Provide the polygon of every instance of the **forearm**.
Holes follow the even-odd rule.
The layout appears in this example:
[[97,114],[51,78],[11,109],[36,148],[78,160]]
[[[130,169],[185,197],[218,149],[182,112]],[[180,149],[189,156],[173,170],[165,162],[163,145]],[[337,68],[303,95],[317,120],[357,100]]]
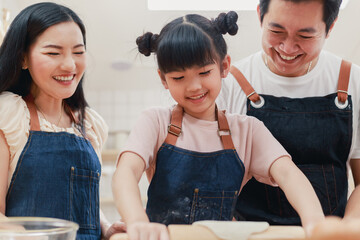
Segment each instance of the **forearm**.
[[351,194],[346,207],[345,214],[344,218],[360,218],[360,203],[359,205],[360,199],[360,159],[350,159],[350,164],[354,181],[355,187],[354,191]]
[[304,226],[314,225],[313,224],[324,219],[323,211],[319,200],[314,190],[309,181],[306,177],[295,165],[289,158],[279,158],[273,165],[277,164],[271,168],[271,173],[273,177],[280,187],[284,192],[288,200],[300,216],[303,227]]
[[114,174],[112,184],[114,198],[116,207],[126,224],[130,224],[134,222],[149,222],[149,220],[142,205],[141,197],[138,185],[138,181],[132,172],[124,168],[118,167]]
[[358,185],[354,190],[350,196],[349,200],[348,200],[345,212],[345,214],[344,218],[360,218],[360,185]]
[[312,186],[308,180],[305,176],[299,169],[293,171],[289,171],[289,175],[286,181],[286,184],[283,184],[282,189],[284,191],[287,198],[290,203],[300,216],[303,227],[304,226],[324,219],[324,214],[321,205],[317,196]]

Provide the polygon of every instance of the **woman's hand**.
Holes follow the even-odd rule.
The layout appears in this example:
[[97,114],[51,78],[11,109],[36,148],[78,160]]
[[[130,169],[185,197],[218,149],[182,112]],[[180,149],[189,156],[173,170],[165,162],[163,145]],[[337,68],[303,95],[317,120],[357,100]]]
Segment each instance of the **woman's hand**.
[[130,240],[169,240],[169,235],[166,226],[162,224],[157,223],[141,222],[136,222],[129,225],[128,224],[127,231],[129,239]]
[[102,239],[104,240],[108,240],[113,234],[120,233],[125,233],[126,231],[126,225],[125,223],[120,221],[117,221],[110,225],[110,223],[104,231]]

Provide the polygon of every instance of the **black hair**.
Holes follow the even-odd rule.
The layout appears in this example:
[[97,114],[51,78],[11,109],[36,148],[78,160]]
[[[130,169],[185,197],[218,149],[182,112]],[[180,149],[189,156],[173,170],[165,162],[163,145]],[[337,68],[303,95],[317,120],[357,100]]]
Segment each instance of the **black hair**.
[[[0,94],[4,91],[9,91],[22,96],[27,96],[30,92],[32,81],[31,75],[27,69],[22,69],[23,60],[26,53],[28,53],[30,47],[45,30],[54,25],[65,22],[75,22],[79,27],[82,33],[84,44],[86,46],[85,26],[77,14],[67,7],[55,3],[47,2],[43,2],[31,5],[20,12],[11,23],[0,48]],[[70,97],[64,100],[67,105],[74,111],[79,111],[79,126],[82,133],[84,133],[84,127],[85,107],[88,105],[85,99],[82,85],[84,76],[82,77],[74,94]]]
[[195,65],[202,66],[211,63],[215,61],[220,63],[225,57],[227,53],[227,45],[222,35],[228,33],[234,36],[238,30],[237,22],[238,16],[236,12],[232,11],[226,14],[222,13],[215,19],[210,20],[202,16],[195,14],[190,14],[176,19],[167,24],[161,31],[159,35],[148,32],[137,38],[138,51],[148,57],[153,51],[157,56],[158,67],[162,73],[166,73],[177,70],[189,68]]
[[[322,0],[323,2],[323,20],[326,26],[326,35],[329,31],[331,26],[337,17],[339,13],[340,6],[342,2],[342,0]],[[260,8],[260,20],[262,24],[265,15],[268,11],[268,8],[271,0],[260,0],[259,6]],[[283,1],[288,1],[296,3],[310,1],[315,1],[313,0],[285,0]]]

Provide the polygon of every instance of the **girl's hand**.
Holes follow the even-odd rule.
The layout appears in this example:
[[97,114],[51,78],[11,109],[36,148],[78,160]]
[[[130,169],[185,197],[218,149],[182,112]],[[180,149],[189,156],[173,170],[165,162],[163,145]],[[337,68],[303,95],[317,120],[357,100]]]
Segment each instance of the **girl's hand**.
[[157,223],[141,222],[136,222],[129,225],[128,224],[127,231],[129,239],[130,240],[169,240],[169,235],[166,226],[162,224]]
[[110,239],[111,236],[116,233],[125,233],[126,231],[126,225],[125,223],[120,221],[117,221],[112,224],[108,226],[108,227],[103,234],[102,240],[106,240]]

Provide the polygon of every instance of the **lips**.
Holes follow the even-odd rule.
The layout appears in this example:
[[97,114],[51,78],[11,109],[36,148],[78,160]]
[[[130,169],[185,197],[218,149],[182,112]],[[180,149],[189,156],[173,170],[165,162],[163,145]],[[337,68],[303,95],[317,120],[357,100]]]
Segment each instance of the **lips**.
[[303,54],[291,55],[286,55],[279,53],[281,52],[275,51],[281,60],[282,60],[289,63],[293,62],[302,56],[303,56]]
[[72,74],[70,75],[65,75],[53,76],[53,80],[54,79],[58,81],[65,82],[72,81],[74,79],[75,75],[76,74]]
[[208,92],[195,96],[187,97],[192,100],[197,100],[203,98],[207,93]]

